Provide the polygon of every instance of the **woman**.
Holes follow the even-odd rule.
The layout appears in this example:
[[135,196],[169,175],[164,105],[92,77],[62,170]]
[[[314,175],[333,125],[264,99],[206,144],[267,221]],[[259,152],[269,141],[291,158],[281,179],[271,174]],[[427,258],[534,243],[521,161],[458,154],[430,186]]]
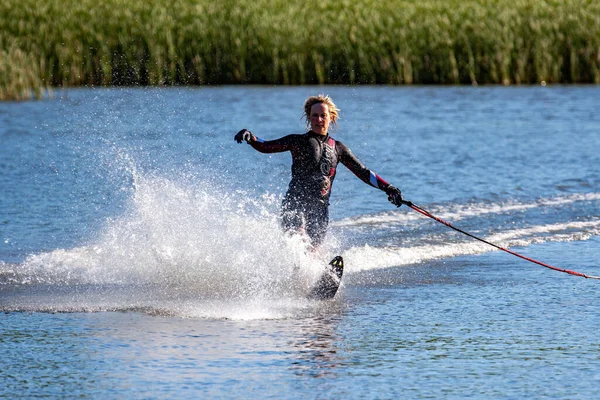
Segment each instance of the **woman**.
[[330,125],[336,126],[340,111],[329,96],[319,95],[308,98],[304,106],[304,113],[309,131],[304,134],[292,134],[275,140],[267,141],[258,138],[245,128],[240,131],[233,138],[239,143],[245,141],[258,151],[264,153],[273,153],[290,151],[292,156],[292,178],[282,204],[282,226],[287,231],[305,231],[314,247],[318,246],[324,238],[329,221],[328,207],[332,184],[336,174],[336,167],[340,162],[364,182],[385,192],[392,203],[398,207],[402,204],[401,192],[363,165],[342,142],[333,139],[328,133]]

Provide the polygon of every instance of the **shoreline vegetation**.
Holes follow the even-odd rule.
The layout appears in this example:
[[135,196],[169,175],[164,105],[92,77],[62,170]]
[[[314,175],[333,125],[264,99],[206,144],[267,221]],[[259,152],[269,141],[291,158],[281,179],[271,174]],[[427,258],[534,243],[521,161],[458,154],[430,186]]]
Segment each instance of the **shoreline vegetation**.
[[42,98],[54,87],[101,86],[139,86],[246,84],[386,84],[399,85],[422,84],[515,84],[600,83],[600,2],[593,0],[350,0],[311,2],[293,0],[94,0],[1,0],[0,5],[0,100]]

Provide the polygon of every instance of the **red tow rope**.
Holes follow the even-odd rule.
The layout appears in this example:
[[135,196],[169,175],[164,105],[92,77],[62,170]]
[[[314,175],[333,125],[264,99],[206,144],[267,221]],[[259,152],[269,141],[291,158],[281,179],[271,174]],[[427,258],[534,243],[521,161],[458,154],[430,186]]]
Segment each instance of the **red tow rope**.
[[600,280],[600,276],[594,276],[588,275],[575,271],[559,268],[536,260],[522,255],[485,240],[471,234],[453,226],[440,218],[433,215],[427,211],[409,201],[403,201],[401,202],[416,211],[438,222],[443,224],[452,229],[472,238],[515,256],[550,269],[589,279],[596,279]]

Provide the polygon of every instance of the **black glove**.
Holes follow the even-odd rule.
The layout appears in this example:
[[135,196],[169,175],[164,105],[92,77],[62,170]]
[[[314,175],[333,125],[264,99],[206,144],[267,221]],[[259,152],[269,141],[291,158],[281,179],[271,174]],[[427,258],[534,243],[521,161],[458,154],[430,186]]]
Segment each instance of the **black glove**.
[[391,185],[389,185],[385,190],[385,191],[388,196],[388,200],[393,204],[399,207],[403,204],[403,200],[401,195],[401,191],[397,188]]
[[246,129],[242,129],[235,135],[234,140],[239,143],[242,143],[242,141],[246,141],[248,143],[255,140],[255,136],[248,130]]

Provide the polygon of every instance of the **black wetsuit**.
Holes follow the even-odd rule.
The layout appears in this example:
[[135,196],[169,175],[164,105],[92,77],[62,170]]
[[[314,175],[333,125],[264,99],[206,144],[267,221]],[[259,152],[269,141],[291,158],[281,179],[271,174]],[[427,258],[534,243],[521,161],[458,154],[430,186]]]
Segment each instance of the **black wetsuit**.
[[328,208],[331,189],[336,172],[337,165],[341,162],[345,166],[364,182],[382,190],[386,189],[389,184],[367,168],[355,157],[347,146],[327,135],[320,135],[310,131],[304,134],[294,134],[270,141],[265,141],[258,139],[249,143],[257,151],[264,153],[273,153],[290,151],[292,155],[292,177],[282,205],[282,225],[285,230],[292,230],[304,227],[312,242],[315,246],[321,243],[324,238],[329,221]]

